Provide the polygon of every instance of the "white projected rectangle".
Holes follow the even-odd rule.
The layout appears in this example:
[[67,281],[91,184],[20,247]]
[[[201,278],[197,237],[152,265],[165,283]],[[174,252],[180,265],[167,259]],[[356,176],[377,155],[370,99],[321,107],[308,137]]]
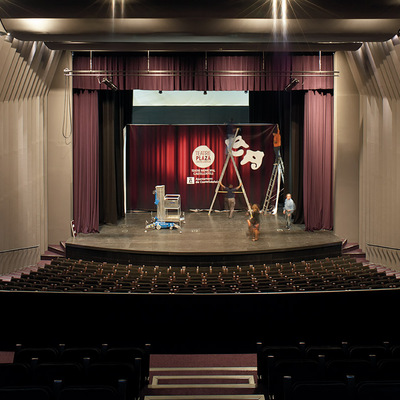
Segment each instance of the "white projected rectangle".
[[147,107],[152,106],[218,106],[249,106],[249,93],[242,91],[207,91],[205,95],[202,91],[161,91],[163,92],[148,90],[133,90],[133,106]]

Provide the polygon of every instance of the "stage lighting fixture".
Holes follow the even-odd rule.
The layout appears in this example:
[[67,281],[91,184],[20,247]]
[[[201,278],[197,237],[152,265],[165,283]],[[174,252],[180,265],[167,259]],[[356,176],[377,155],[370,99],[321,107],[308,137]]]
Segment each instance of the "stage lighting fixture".
[[207,95],[207,91],[204,91],[203,94],[206,95]]
[[159,90],[158,93],[161,94],[163,93],[162,90]]
[[109,79],[105,78],[102,81],[102,83],[106,85],[106,86],[114,91],[118,91],[118,87],[112,82]]
[[14,42],[13,41],[13,36],[9,33],[8,32],[5,36],[5,41],[6,41],[10,43]]
[[292,90],[299,82],[299,80],[294,78],[292,79],[291,79],[290,83],[286,86],[284,90],[287,91]]

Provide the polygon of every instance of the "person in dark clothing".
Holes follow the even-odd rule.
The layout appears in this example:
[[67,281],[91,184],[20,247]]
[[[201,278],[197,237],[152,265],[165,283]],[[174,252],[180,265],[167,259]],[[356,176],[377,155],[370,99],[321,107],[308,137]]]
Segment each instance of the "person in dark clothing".
[[229,211],[228,218],[232,218],[235,206],[235,191],[236,191],[240,188],[242,184],[240,182],[239,186],[235,187],[231,184],[228,185],[228,187],[225,186],[220,182],[221,187],[227,191],[225,198],[228,206]]

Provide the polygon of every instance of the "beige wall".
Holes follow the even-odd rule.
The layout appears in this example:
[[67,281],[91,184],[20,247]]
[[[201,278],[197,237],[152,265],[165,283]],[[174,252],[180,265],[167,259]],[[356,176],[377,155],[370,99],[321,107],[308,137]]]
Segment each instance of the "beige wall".
[[359,204],[359,243],[366,252],[368,260],[400,270],[400,215],[398,211],[400,204],[400,51],[400,41],[396,38],[384,43],[365,43],[359,51],[345,54],[360,95],[359,122],[361,132],[360,155]]
[[67,67],[72,69],[72,62],[71,53],[68,52],[63,54],[55,74],[48,96],[48,126],[47,157],[48,173],[47,177],[48,193],[48,240],[50,244],[57,244],[62,241],[66,241],[70,236],[70,222],[72,219],[72,138],[71,115],[72,109],[68,105],[71,96],[66,96],[66,91],[71,94],[70,81],[65,81],[63,70]]
[[361,129],[359,119],[359,113],[360,107],[359,94],[345,55],[342,51],[335,54],[335,70],[339,72],[339,77],[335,78],[334,95],[334,174],[334,229],[336,234],[342,239],[346,239],[350,242],[358,243],[359,239],[359,214],[358,210],[359,196],[359,179],[360,145]]
[[32,42],[24,43],[14,39],[11,43],[0,37],[0,205],[0,274],[36,263],[43,252],[48,248],[48,220],[47,211],[48,205],[47,166],[48,102],[47,94],[49,85],[53,79],[54,69],[58,64],[59,53],[51,51],[41,43]]
[[[0,268],[2,272],[29,264],[36,261],[41,252],[43,252],[47,243],[46,184],[45,180],[46,166],[44,162],[45,146],[45,132],[43,128],[45,113],[45,106],[43,98],[36,97],[28,99],[0,102],[0,184],[2,189],[0,197],[0,213],[1,217],[0,230],[0,248],[2,252],[2,264]],[[20,252],[24,253],[28,252],[32,257],[21,256]],[[37,248],[37,252],[26,251],[32,247]],[[23,260],[24,265],[17,265],[18,260]]]

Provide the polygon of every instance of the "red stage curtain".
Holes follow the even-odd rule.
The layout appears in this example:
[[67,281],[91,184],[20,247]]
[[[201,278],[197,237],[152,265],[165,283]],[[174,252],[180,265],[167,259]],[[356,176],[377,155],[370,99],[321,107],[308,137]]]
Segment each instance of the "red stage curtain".
[[305,228],[310,231],[324,229],[330,230],[333,229],[333,156],[333,97],[330,93],[326,94],[310,91],[305,96],[304,152],[304,181],[303,185],[304,195],[304,210]]
[[[165,185],[166,194],[181,194],[182,209],[208,209],[211,204],[226,158],[226,125],[131,125],[128,141],[128,185],[129,189],[128,198],[128,209],[155,209],[153,192],[156,185]],[[240,134],[249,148],[242,147],[244,155],[234,158],[250,202],[257,203],[262,206],[272,169],[274,157],[272,142],[272,131],[275,125],[243,125]],[[215,162],[207,168],[200,168],[193,163],[192,158],[193,151],[198,147],[203,145],[207,146],[215,155]],[[224,185],[232,184],[238,186],[238,181],[232,162],[229,162],[223,181]],[[241,165],[253,152],[260,151],[264,152],[262,163],[258,169],[253,169],[250,162]],[[188,177],[205,177],[208,182],[191,184],[186,183]],[[219,194],[214,209],[224,209],[224,194]],[[242,194],[237,194],[237,207],[247,209],[246,204]]]
[[296,71],[322,71],[319,73],[315,73],[310,76],[306,76],[299,78],[300,83],[291,90],[328,90],[333,89],[334,81],[333,76],[325,76],[324,71],[333,71],[334,66],[333,64],[333,56],[320,56],[322,57],[305,55],[294,55],[292,58],[292,67],[293,75],[296,76]]
[[98,130],[98,97],[97,92],[84,91],[74,94],[74,125],[73,148],[73,212],[75,224],[77,232],[90,233],[99,231],[99,169],[98,165],[99,159],[98,149],[99,143]]
[[[316,55],[308,56],[279,53],[231,55],[210,54],[206,58],[205,54],[193,53],[189,55],[184,54],[140,55],[102,55],[95,54],[92,58],[92,71],[109,71],[109,78],[122,90],[140,89],[145,90],[239,90],[262,91],[283,90],[293,77],[298,77],[300,83],[292,90],[306,90],[333,89],[333,77],[322,76],[318,71],[332,71],[333,65],[333,55],[324,55],[320,57]],[[73,80],[74,88],[95,90],[100,89],[109,90],[104,84],[100,84],[97,76],[75,76]],[[86,54],[74,55],[73,64],[74,71],[90,70],[90,57]],[[314,71],[318,73],[307,77],[299,77],[300,72]],[[159,72],[150,74],[150,70]]]

